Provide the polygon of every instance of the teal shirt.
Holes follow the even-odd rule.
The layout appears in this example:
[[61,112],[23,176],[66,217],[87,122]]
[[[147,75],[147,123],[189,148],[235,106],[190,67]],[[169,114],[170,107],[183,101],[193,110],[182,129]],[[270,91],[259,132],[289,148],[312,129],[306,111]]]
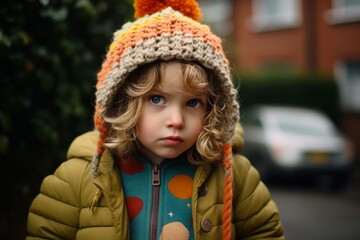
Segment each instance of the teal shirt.
[[194,176],[196,167],[188,163],[184,155],[174,159],[167,159],[159,166],[154,165],[143,157],[133,158],[119,164],[121,178],[126,200],[126,205],[130,219],[130,231],[132,240],[139,240],[150,239],[150,235],[156,234],[156,239],[160,239],[160,236],[167,238],[175,236],[179,239],[193,239],[193,231],[191,209],[191,198]]

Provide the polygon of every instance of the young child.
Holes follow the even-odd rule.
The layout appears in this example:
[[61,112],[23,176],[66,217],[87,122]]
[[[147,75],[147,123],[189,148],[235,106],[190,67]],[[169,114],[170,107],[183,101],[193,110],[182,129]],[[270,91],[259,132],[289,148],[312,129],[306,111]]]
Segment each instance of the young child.
[[244,157],[234,153],[242,144],[242,132],[238,123],[239,109],[236,92],[231,81],[228,63],[221,46],[221,40],[211,32],[207,26],[199,23],[200,11],[195,1],[170,2],[172,6],[163,6],[163,1],[134,1],[136,22],[126,24],[116,33],[98,76],[96,95],[95,124],[96,130],[77,137],[70,147],[66,161],[53,174],[44,179],[38,196],[34,199],[29,212],[27,230],[29,239],[208,239],[284,239],[278,211],[258,173]]

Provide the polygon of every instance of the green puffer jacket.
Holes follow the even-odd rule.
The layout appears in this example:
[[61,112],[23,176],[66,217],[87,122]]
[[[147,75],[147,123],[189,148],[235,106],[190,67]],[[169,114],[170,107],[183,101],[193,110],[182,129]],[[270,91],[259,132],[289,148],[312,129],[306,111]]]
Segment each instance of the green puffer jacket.
[[[67,155],[68,160],[61,164],[54,174],[45,178],[41,186],[40,192],[31,205],[28,218],[27,231],[28,235],[26,239],[63,239],[93,240],[130,239],[128,215],[126,209],[119,173],[109,153],[105,151],[100,161],[99,174],[94,180],[91,175],[92,171],[91,160],[96,148],[96,143],[98,136],[98,132],[90,132],[78,137],[71,145]],[[234,155],[234,181],[232,239],[283,239],[283,233],[277,208],[264,184],[260,180],[258,173],[243,156]],[[192,200],[192,210],[195,239],[221,239],[222,223],[222,203],[224,184],[224,171],[222,167],[206,166],[199,166],[195,172]],[[233,146],[241,145],[242,138],[239,138]],[[96,205],[91,208],[94,199],[98,199]]]

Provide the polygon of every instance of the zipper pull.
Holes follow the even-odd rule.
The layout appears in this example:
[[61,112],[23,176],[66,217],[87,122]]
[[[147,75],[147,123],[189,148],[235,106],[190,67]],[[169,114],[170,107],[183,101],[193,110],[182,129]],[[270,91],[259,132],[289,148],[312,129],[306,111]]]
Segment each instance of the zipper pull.
[[160,169],[158,165],[154,165],[153,167],[152,176],[152,185],[155,186],[159,186],[160,184]]

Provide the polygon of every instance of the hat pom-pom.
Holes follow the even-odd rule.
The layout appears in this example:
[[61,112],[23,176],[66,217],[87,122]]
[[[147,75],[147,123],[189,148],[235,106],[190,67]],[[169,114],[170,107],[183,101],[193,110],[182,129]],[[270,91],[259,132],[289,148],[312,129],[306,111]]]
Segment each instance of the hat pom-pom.
[[186,16],[191,18],[195,20],[196,21],[200,22],[201,18],[201,12],[200,8],[198,4],[195,0],[185,0],[181,1],[177,0],[135,0],[134,5],[135,12],[134,17],[136,18],[140,18],[148,14],[152,14],[156,12],[160,11],[168,7],[170,7],[175,10],[180,12]]

